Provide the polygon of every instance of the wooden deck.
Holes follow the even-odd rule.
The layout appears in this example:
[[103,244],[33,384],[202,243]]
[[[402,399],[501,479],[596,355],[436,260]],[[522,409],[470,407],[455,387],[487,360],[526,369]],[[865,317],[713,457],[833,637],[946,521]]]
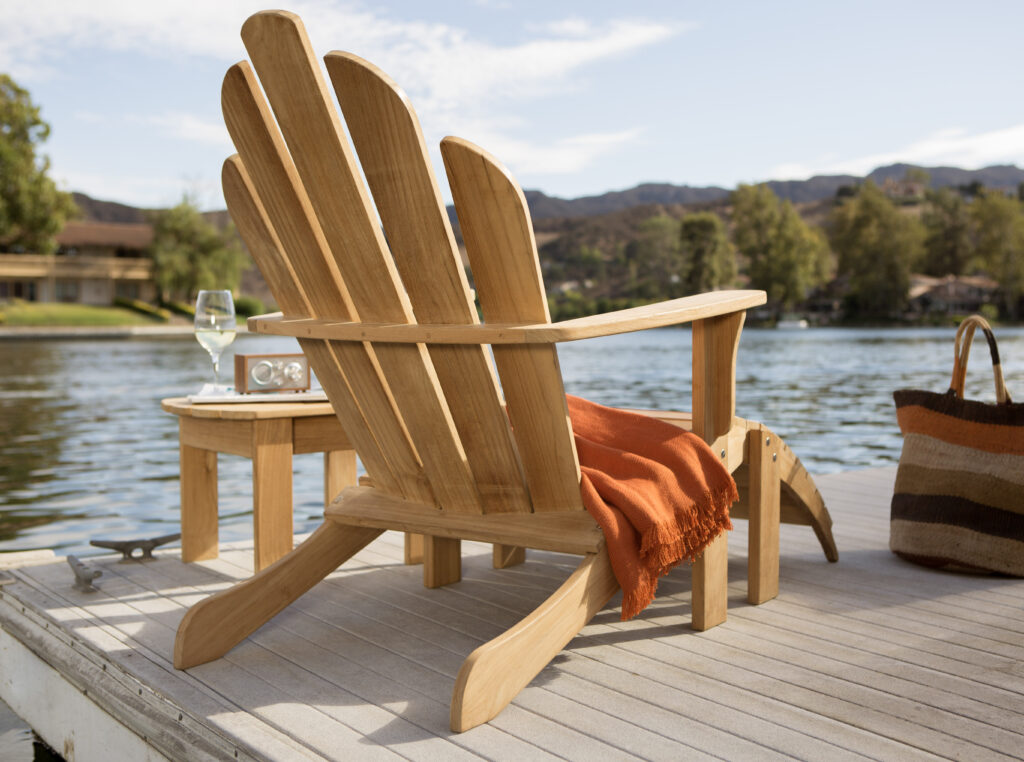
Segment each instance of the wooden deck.
[[[0,594],[0,695],[38,727],[28,706],[66,701],[8,671],[34,656],[59,671],[61,682],[135,732],[148,758],[307,759],[466,759],[773,759],[1020,759],[1024,752],[1024,581],[931,572],[899,561],[887,550],[893,468],[824,476],[818,480],[834,520],[841,561],[829,565],[809,527],[782,527],[781,595],[758,608],[745,603],[746,521],[730,535],[730,603],[728,623],[701,634],[690,630],[689,569],[678,569],[662,582],[657,600],[640,618],[620,623],[617,597],[493,722],[457,736],[448,731],[448,706],[454,677],[465,654],[523,617],[575,568],[576,558],[532,551],[525,565],[500,571],[490,569],[490,546],[464,543],[464,581],[438,590],[423,589],[418,568],[401,565],[401,535],[388,533],[222,660],[181,673],[169,665],[175,628],[189,604],[252,573],[252,548],[226,548],[218,560],[184,565],[173,551],[148,564],[90,561],[103,571],[98,594],[73,591],[70,570],[62,559],[14,570]],[[88,733],[75,729],[78,758],[88,758]],[[46,739],[59,750],[68,738]]]

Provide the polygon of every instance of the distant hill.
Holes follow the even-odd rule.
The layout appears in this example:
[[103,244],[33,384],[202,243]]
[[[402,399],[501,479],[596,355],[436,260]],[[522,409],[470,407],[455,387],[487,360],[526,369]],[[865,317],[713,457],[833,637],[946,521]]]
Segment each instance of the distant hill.
[[[81,212],[82,219],[89,221],[112,223],[135,224],[147,224],[151,222],[151,215],[155,210],[138,208],[117,202],[98,200],[80,192],[73,192],[72,197]],[[204,217],[218,227],[223,228],[230,222],[230,217],[226,209],[201,213]]]
[[[779,197],[797,203],[810,203],[833,197],[841,186],[854,185],[868,179],[880,184],[887,179],[902,179],[909,169],[923,169],[929,173],[931,187],[953,187],[970,184],[976,181],[990,188],[1014,189],[1024,181],[1024,169],[1011,165],[994,166],[976,170],[967,170],[951,167],[919,167],[907,164],[894,164],[876,169],[865,178],[849,175],[815,176],[806,180],[770,181],[766,183]],[[729,190],[719,187],[696,187],[667,184],[643,184],[631,189],[567,200],[549,196],[539,191],[524,191],[533,219],[581,217],[604,214],[645,204],[674,205],[690,205],[721,201],[728,196]]]
[[[712,204],[727,199],[730,190],[719,187],[696,187],[663,183],[645,183],[629,189],[573,199],[561,199],[536,190],[524,191],[533,220],[587,217],[607,214],[640,206],[657,205],[669,207]],[[771,181],[766,183],[778,196],[796,203],[810,203],[833,197],[840,187],[857,184],[868,178],[880,184],[887,179],[902,179],[909,169],[923,169],[929,173],[932,187],[953,187],[978,182],[990,188],[1015,189],[1024,181],[1024,170],[1013,165],[994,166],[976,170],[968,170],[952,167],[919,167],[902,163],[877,168],[865,178],[849,175],[816,176],[805,180]],[[87,220],[131,223],[148,222],[147,211],[115,202],[95,200],[82,193],[74,193],[73,198]],[[225,211],[204,213],[207,218],[219,225],[225,224],[228,218]],[[449,214],[455,223],[454,211],[449,207]]]
[[99,222],[137,224],[149,222],[147,210],[141,209],[117,202],[97,200],[83,193],[73,191],[72,196],[84,219]]

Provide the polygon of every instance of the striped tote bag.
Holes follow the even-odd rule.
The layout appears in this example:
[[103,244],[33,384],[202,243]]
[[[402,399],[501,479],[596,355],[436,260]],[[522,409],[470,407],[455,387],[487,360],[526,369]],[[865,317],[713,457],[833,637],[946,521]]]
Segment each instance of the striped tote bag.
[[[946,394],[917,390],[899,390],[894,393],[898,422],[904,438],[891,509],[890,549],[906,560],[934,567],[1024,576],[1024,404],[1012,402],[1004,383],[996,341],[988,323],[977,314],[962,322],[956,334],[952,386]],[[968,356],[975,330],[981,327],[991,350],[997,404],[963,399]]]

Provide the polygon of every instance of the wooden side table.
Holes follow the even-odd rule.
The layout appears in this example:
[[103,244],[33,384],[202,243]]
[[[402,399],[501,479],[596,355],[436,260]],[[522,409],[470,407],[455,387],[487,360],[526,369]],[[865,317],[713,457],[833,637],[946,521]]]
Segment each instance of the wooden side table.
[[161,401],[162,410],[179,416],[182,560],[188,562],[218,557],[218,515],[217,452],[239,455],[253,459],[255,567],[257,571],[269,565],[290,551],[293,546],[292,454],[324,452],[325,503],[329,503],[345,487],[357,484],[356,455],[329,402],[305,402],[214,404],[190,404],[186,398],[168,398]]

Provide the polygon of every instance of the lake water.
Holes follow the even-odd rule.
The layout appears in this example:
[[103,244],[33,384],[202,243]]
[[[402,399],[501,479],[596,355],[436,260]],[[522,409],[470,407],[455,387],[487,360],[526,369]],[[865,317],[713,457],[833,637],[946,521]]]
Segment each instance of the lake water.
[[[88,540],[154,537],[179,531],[177,418],[160,411],[159,399],[194,392],[212,374],[207,356],[192,337],[172,339],[0,341],[0,553],[53,547],[60,554],[96,554]],[[901,444],[890,393],[905,386],[945,391],[951,374],[953,329],[813,329],[794,332],[746,329],[740,345],[737,379],[737,415],[763,421],[786,440],[813,474],[897,463]],[[684,409],[690,408],[690,331],[682,329],[663,329],[560,345],[559,353],[567,390],[608,405]],[[221,540],[251,539],[251,470],[247,458],[219,456]],[[295,531],[313,530],[322,516],[322,455],[295,456]],[[1008,388],[1024,400],[1024,328],[997,330]],[[969,396],[990,401],[994,398],[986,344],[977,341],[968,382]],[[298,351],[291,339],[241,335],[224,356],[221,369],[231,369],[233,352]]]

